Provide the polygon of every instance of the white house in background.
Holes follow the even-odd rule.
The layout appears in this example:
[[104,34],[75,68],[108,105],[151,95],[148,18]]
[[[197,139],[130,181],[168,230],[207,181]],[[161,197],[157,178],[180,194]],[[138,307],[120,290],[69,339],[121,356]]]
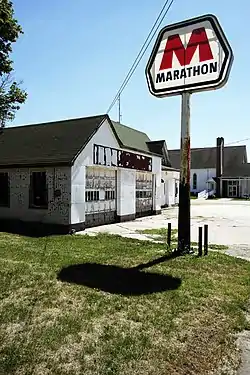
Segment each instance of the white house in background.
[[74,230],[78,231],[93,226],[135,219],[137,217],[160,213],[163,202],[168,205],[177,204],[176,183],[178,176],[178,171],[172,169],[162,170],[162,155],[154,151],[154,143],[143,133],[131,128],[112,121],[107,115],[96,116],[41,124],[7,128],[0,133],[0,217],[2,230],[13,230],[20,231],[42,229],[47,233],[68,233]]
[[[202,148],[195,148],[191,149],[191,158],[190,189],[192,193],[197,194],[205,190],[210,192],[213,191],[219,196],[226,197],[238,197],[250,194],[250,166],[247,162],[247,155],[246,146],[224,146],[224,140],[222,137],[218,137],[216,147]],[[177,168],[180,164],[180,150],[169,150],[168,153],[171,165]]]

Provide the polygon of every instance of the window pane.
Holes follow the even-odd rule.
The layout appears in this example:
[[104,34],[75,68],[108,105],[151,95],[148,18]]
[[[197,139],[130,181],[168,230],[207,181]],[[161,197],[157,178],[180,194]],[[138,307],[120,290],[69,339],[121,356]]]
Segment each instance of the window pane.
[[197,188],[197,175],[195,172],[193,175],[193,189],[196,190]]
[[47,191],[46,176],[46,172],[33,172],[31,176],[31,204],[40,207],[47,207],[48,202]]
[[2,173],[0,173],[0,206],[9,206],[9,180],[8,173],[6,172]]

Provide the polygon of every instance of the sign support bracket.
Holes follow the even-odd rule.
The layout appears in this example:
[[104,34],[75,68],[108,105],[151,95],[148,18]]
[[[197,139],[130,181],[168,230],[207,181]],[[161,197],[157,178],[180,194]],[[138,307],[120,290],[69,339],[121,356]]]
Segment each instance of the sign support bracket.
[[179,195],[179,202],[178,225],[178,247],[177,251],[182,254],[189,253],[190,251],[190,98],[191,94],[188,92],[182,92],[181,119],[181,143],[180,147],[181,151],[180,159],[180,172]]

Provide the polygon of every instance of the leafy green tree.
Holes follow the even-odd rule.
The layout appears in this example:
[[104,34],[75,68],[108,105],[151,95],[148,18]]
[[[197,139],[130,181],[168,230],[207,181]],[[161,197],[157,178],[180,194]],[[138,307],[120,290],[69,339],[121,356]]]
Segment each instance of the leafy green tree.
[[12,46],[23,32],[21,27],[18,22],[14,17],[13,3],[9,0],[0,0],[0,127],[4,127],[7,121],[12,121],[15,117],[16,111],[20,109],[20,105],[24,103],[27,97],[27,94],[20,86],[22,82],[15,82],[13,75],[13,61],[11,60]]

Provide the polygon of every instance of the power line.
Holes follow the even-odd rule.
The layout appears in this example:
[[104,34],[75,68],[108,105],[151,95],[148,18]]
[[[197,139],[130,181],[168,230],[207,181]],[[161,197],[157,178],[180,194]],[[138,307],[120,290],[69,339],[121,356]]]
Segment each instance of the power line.
[[[250,141],[250,138],[246,138],[244,139],[243,139],[232,142],[225,144],[224,143],[224,147],[230,146],[236,144],[243,142]],[[209,148],[216,148],[216,146],[212,146],[211,145],[207,146],[199,147],[193,149],[191,148],[192,155],[195,152],[201,151],[202,149]],[[168,149],[168,151],[179,151],[179,149]]]
[[[168,12],[174,1],[175,0],[166,0],[158,16],[147,37],[137,56],[123,82],[114,98],[109,107],[106,113],[108,114],[113,107],[116,102],[125,88],[135,71],[152,41],[159,28],[161,24]],[[159,23],[152,36],[151,35],[154,29],[158,22],[159,20]],[[168,4],[168,6],[166,10],[165,9]]]
[[247,138],[233,142],[231,142],[225,145],[226,146],[232,145],[235,144],[242,143],[240,142],[250,141],[250,138]]
[[[175,0],[171,0],[171,1],[168,7],[164,13],[158,25],[150,39],[148,43],[147,42],[156,24],[165,8],[169,1],[170,0],[167,0],[164,5],[155,23],[150,32],[134,62],[123,82],[121,86],[107,111],[107,113],[109,113],[111,109],[112,109],[118,98],[122,92],[125,88],[135,71],[140,62],[145,54],[154,37],[158,30],[162,22],[169,10],[174,1]],[[143,52],[143,49],[146,44],[146,46]],[[140,57],[138,61],[138,59],[139,55]]]

